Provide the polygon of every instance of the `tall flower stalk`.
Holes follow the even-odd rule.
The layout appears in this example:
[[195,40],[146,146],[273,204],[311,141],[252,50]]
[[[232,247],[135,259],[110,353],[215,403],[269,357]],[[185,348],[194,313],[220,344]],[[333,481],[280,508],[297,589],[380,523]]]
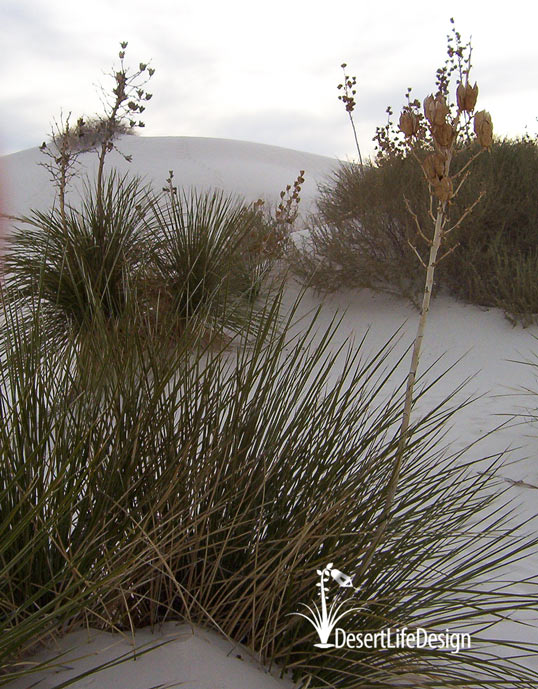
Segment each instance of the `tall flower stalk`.
[[347,75],[345,69],[346,71],[347,63],[342,63],[341,67],[344,73],[344,81],[336,87],[340,90],[343,89],[343,92],[338,97],[344,104],[349,117],[359,158],[359,164],[362,172],[363,166],[363,162],[356,129],[353,117],[353,112],[356,105],[355,97],[356,93],[356,77]]
[[[440,262],[457,248],[457,243],[445,248],[449,236],[472,211],[482,198],[483,192],[468,206],[457,220],[450,225],[450,205],[470,173],[470,166],[477,156],[491,147],[493,127],[490,114],[485,111],[474,112],[478,94],[478,85],[471,86],[469,79],[471,67],[471,44],[462,45],[460,34],[453,29],[453,37],[449,37],[447,63],[437,73],[437,94],[425,97],[420,111],[420,101],[410,99],[410,88],[407,92],[407,105],[403,108],[399,120],[399,129],[405,141],[396,141],[387,134],[384,138],[381,132],[390,132],[390,126],[378,131],[377,139],[383,153],[390,155],[412,154],[420,165],[429,189],[429,216],[433,225],[433,232],[422,227],[417,216],[406,199],[407,208],[415,222],[417,238],[423,241],[429,249],[427,259],[423,258],[415,243],[408,240],[410,248],[414,251],[426,273],[422,302],[406,385],[403,410],[394,465],[387,488],[381,518],[370,545],[361,564],[358,574],[362,575],[370,563],[387,527],[394,501],[406,445],[408,440],[415,385],[434,282],[435,269]],[[451,166],[460,149],[475,144],[469,133],[471,118],[479,148],[463,167],[454,172]],[[448,102],[450,78],[453,71],[458,71],[459,78],[456,90],[456,103],[451,107]],[[427,154],[422,158],[420,152],[425,150]]]

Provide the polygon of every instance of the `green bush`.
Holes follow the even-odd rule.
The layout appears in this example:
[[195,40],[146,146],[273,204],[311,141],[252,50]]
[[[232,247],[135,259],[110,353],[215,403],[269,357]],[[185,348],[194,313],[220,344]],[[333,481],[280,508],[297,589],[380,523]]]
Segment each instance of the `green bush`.
[[536,287],[536,271],[538,252],[538,195],[536,183],[538,176],[538,141],[529,139],[495,141],[489,154],[481,156],[474,164],[473,174],[462,189],[458,202],[460,211],[473,200],[482,188],[486,191],[485,197],[457,232],[456,240],[461,244],[441,267],[441,281],[456,295],[473,303],[502,308],[510,317],[527,323],[538,314],[538,291]]
[[[424,241],[417,238],[416,223],[406,207],[405,198],[423,227],[428,227],[428,190],[420,167],[413,157],[402,158],[393,157],[365,167],[363,173],[357,165],[342,164],[331,181],[321,188],[319,207],[321,223],[313,228],[311,244],[294,258],[301,275],[310,277],[315,286],[332,290],[345,286],[393,291],[415,298],[422,286],[423,270],[408,241],[424,248]],[[538,173],[538,146],[535,140],[524,138],[495,140],[490,151],[481,156],[473,163],[473,171],[451,204],[450,215],[456,221],[484,189],[486,195],[454,232],[447,248],[458,245],[439,265],[436,274],[437,286],[443,286],[459,297],[472,303],[502,308],[512,318],[528,323],[538,312],[538,292],[533,277],[537,259],[538,233],[538,196],[536,192]],[[464,165],[475,150],[460,153],[460,166]]]
[[292,264],[297,272],[321,290],[334,291],[340,288],[372,288],[412,296],[422,289],[423,277],[416,267],[417,261],[406,240],[413,236],[413,220],[405,208],[404,193],[408,194],[413,201],[419,201],[422,208],[427,206],[428,193],[420,169],[414,160],[395,158],[378,165],[367,164],[363,167],[350,163],[341,164],[327,184],[321,187],[318,201],[319,223],[315,218],[307,245],[292,254]]

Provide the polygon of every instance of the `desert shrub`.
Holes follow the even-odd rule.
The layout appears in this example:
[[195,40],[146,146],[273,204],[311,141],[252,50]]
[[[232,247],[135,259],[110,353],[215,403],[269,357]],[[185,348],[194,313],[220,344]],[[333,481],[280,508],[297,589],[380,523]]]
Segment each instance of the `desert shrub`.
[[[313,628],[294,614],[315,597],[315,571],[331,561],[351,574],[360,562],[382,508],[397,445],[396,426],[401,413],[401,396],[382,393],[394,369],[389,365],[390,342],[371,361],[362,360],[360,347],[334,351],[335,322],[325,329],[314,320],[307,324],[296,310],[282,311],[282,294],[268,302],[255,327],[244,329],[232,350],[221,350],[187,338],[171,351],[161,336],[150,343],[136,330],[120,340],[115,330],[104,330],[99,345],[102,356],[74,347],[61,353],[43,346],[38,313],[32,331],[12,332],[10,318],[0,374],[4,420],[1,437],[1,559],[0,598],[3,613],[0,655],[7,678],[22,671],[11,664],[30,641],[83,618],[91,625],[129,629],[177,617],[216,627],[252,648],[263,661],[274,661],[299,676],[310,676],[310,686],[390,686],[409,671],[452,686],[531,686],[531,673],[488,656],[474,636],[472,650],[453,656],[423,650],[362,652],[347,649],[317,650]],[[347,628],[373,631],[398,624],[431,627],[482,625],[535,603],[533,596],[512,592],[503,568],[537,544],[501,518],[488,530],[488,510],[500,494],[488,471],[477,472],[474,463],[438,450],[439,435],[453,411],[439,407],[415,422],[406,448],[391,519],[353,600],[361,609],[346,616]],[[84,385],[75,370],[88,369],[100,385]]]
[[532,277],[537,258],[538,236],[538,196],[536,192],[536,179],[538,175],[538,141],[527,138],[495,140],[488,156],[477,160],[473,175],[462,189],[460,204],[465,204],[482,189],[487,193],[458,231],[455,239],[460,245],[441,267],[441,280],[453,293],[470,302],[501,308],[514,319],[529,322],[538,311],[538,292]]
[[314,286],[329,291],[351,287],[370,288],[412,295],[418,293],[422,286],[422,274],[417,270],[418,260],[408,246],[408,239],[414,235],[414,222],[405,207],[405,193],[425,214],[427,210],[428,191],[421,172],[414,159],[394,157],[375,164],[370,162],[362,167],[344,162],[335,171],[331,180],[321,186],[318,202],[319,222],[314,220],[309,240],[303,249],[293,253],[292,260],[295,270]]
[[[406,206],[406,198],[423,228],[428,222],[428,189],[421,170],[412,156],[387,158],[364,167],[363,173],[357,165],[342,164],[329,182],[320,188],[319,208],[321,223],[313,227],[310,247],[294,259],[302,276],[312,276],[313,285],[332,290],[345,286],[393,291],[416,299],[422,283],[422,270],[418,260],[408,243],[416,236],[416,225]],[[444,286],[454,294],[469,302],[502,308],[512,318],[528,323],[538,311],[538,292],[532,279],[538,242],[538,200],[534,182],[538,173],[538,146],[536,141],[525,138],[495,140],[488,155],[479,157],[473,164],[473,172],[449,207],[449,215],[457,220],[484,189],[485,195],[454,233],[449,246],[460,245],[437,267],[436,286]],[[463,167],[473,153],[472,149],[461,154],[459,165]]]

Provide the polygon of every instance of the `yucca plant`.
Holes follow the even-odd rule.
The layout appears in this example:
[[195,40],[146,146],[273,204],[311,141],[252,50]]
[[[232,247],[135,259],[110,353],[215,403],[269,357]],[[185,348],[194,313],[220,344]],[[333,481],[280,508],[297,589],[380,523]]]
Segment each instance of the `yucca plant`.
[[[397,442],[402,393],[390,384],[400,368],[391,358],[391,342],[369,361],[361,360],[362,348],[336,344],[337,320],[327,328],[306,319],[299,303],[285,310],[279,292],[236,337],[234,348],[219,349],[220,332],[212,332],[213,343],[180,338],[172,349],[161,335],[150,342],[134,325],[129,337],[112,329],[102,330],[101,357],[74,345],[62,354],[15,332],[3,359],[2,380],[5,426],[1,449],[6,508],[2,512],[3,609],[12,611],[3,626],[4,660],[10,673],[16,649],[24,648],[29,639],[85,617],[91,625],[128,630],[176,617],[215,627],[248,646],[264,660],[310,678],[310,687],[388,687],[411,670],[433,686],[499,686],[532,685],[533,673],[474,648],[456,659],[423,650],[390,652],[316,648],[311,626],[293,614],[312,599],[316,569],[324,569],[328,561],[352,574],[358,567],[383,508]],[[378,543],[370,568],[357,580],[356,611],[345,617],[349,629],[377,630],[392,623],[436,627],[489,624],[505,614],[537,604],[531,581],[525,594],[509,589],[505,567],[536,545],[536,539],[525,539],[514,524],[487,515],[499,492],[486,472],[476,473],[474,463],[439,451],[440,437],[453,411],[440,407],[413,423],[403,454],[401,479],[395,495],[392,518]],[[74,604],[63,617],[58,607],[66,590]],[[86,369],[100,385],[81,385]],[[36,317],[33,337],[44,338]],[[36,520],[48,537],[35,533]]]
[[230,334],[242,328],[253,315],[252,307],[264,281],[274,264],[274,256],[266,252],[266,248],[273,227],[256,204],[249,206],[238,198],[217,191],[201,192],[194,190],[179,189],[173,185],[172,170],[163,196],[153,203],[150,221],[154,228],[151,238],[156,250],[148,281],[149,292],[152,296],[154,319],[166,324],[173,323],[180,333],[187,328],[211,329],[224,323]]
[[[127,579],[132,562],[123,555],[130,534],[114,531],[115,521],[106,506],[95,482],[104,448],[95,443],[95,430],[101,411],[88,405],[76,404],[74,372],[78,350],[73,344],[60,350],[46,338],[48,333],[42,329],[39,309],[33,312],[31,320],[11,303],[3,304],[2,316],[4,335],[0,368],[0,408],[2,419],[0,430],[0,685],[39,670],[30,653],[74,625],[85,623],[114,628],[113,601],[121,599],[121,583]],[[54,655],[49,664],[58,662]]]
[[[471,59],[471,44],[462,45],[460,34],[454,29],[448,39],[448,59],[444,68],[437,71],[437,92],[424,98],[422,115],[420,100],[411,100],[409,87],[406,95],[407,104],[402,110],[399,120],[399,131],[405,139],[394,138],[386,131],[378,129],[377,139],[383,154],[392,157],[402,154],[412,155],[420,166],[428,186],[429,198],[429,223],[422,225],[416,213],[406,200],[406,206],[415,223],[416,239],[407,241],[425,271],[425,277],[419,316],[407,381],[397,450],[383,515],[360,569],[360,574],[368,567],[375,551],[376,543],[390,518],[393,497],[399,479],[403,448],[406,442],[412,410],[415,384],[437,266],[459,246],[451,242],[451,235],[481,200],[485,192],[481,192],[456,219],[450,214],[450,205],[469,177],[473,161],[492,146],[492,120],[488,111],[475,111],[479,85],[470,83]],[[462,147],[471,148],[476,144],[473,154],[463,163],[456,167],[458,154]],[[452,72],[459,72],[454,104],[449,101]],[[473,121],[476,141],[472,142],[470,130]],[[427,247],[421,251],[417,247],[420,241]]]
[[80,172],[79,158],[81,153],[93,151],[98,153],[98,165],[95,190],[96,211],[99,217],[99,225],[103,225],[105,187],[106,185],[105,160],[108,153],[115,149],[126,161],[131,162],[131,157],[122,153],[115,144],[117,136],[124,133],[133,132],[136,127],[145,127],[144,121],[132,119],[139,116],[145,111],[145,105],[153,96],[144,89],[156,70],[143,63],[139,63],[138,69],[134,71],[125,65],[125,55],[128,43],[121,41],[118,55],[120,62],[112,71],[113,87],[110,94],[101,87],[101,100],[105,111],[101,116],[87,118],[79,117],[75,126],[70,125],[71,112],[66,118],[54,123],[49,140],[42,143],[40,150],[48,158],[46,162],[41,163],[48,171],[57,190],[58,212],[67,233],[67,194],[69,185],[74,177]]
[[134,311],[141,296],[137,291],[141,270],[145,269],[152,247],[148,244],[146,213],[150,203],[150,190],[136,178],[121,177],[112,172],[105,186],[102,211],[98,209],[97,188],[88,183],[79,208],[71,207],[65,212],[65,223],[58,207],[48,211],[33,211],[25,217],[11,239],[6,260],[6,292],[16,299],[25,302],[38,300],[44,328],[48,330],[51,337],[62,339],[86,335],[99,320],[111,325],[118,324],[127,311]]

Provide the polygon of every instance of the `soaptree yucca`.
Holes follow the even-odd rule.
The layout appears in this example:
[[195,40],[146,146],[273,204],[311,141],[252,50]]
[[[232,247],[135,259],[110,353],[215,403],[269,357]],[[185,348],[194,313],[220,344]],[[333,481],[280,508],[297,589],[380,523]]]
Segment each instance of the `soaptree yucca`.
[[150,242],[155,248],[152,261],[148,267],[146,287],[152,305],[151,318],[158,328],[168,332],[170,327],[180,333],[188,329],[211,331],[217,329],[224,335],[226,331],[230,334],[244,328],[246,322],[255,317],[254,303],[277,255],[278,247],[271,244],[275,223],[270,221],[262,211],[260,203],[248,205],[238,197],[225,195],[219,191],[203,191],[180,189],[173,185],[172,170],[162,195],[153,201],[148,216]]
[[[443,404],[412,423],[413,432],[402,451],[401,476],[392,501],[391,520],[379,538],[371,565],[358,578],[357,570],[384,506],[398,442],[394,432],[401,414],[401,390],[391,387],[399,367],[390,342],[369,359],[362,356],[363,345],[342,344],[337,321],[323,326],[318,315],[309,320],[299,302],[285,307],[284,292],[266,302],[255,323],[247,323],[231,349],[188,337],[171,349],[161,334],[151,342],[134,327],[128,338],[108,329],[100,339],[101,358],[87,348],[49,349],[37,313],[31,330],[14,331],[19,312],[11,303],[7,312],[8,344],[0,371],[2,397],[0,538],[0,601],[5,611],[0,648],[0,661],[11,678],[32,665],[14,665],[28,644],[83,620],[95,627],[130,630],[175,618],[214,627],[247,646],[264,662],[273,662],[318,687],[391,687],[413,675],[417,687],[430,676],[432,686],[531,687],[532,672],[489,653],[479,632],[504,616],[536,605],[530,580],[523,592],[511,583],[506,566],[536,546],[536,538],[525,535],[499,494],[500,482],[491,477],[498,462],[492,458],[488,471],[478,472],[475,461],[440,449],[440,439],[454,411]],[[346,605],[346,628],[377,631],[396,624],[441,629],[451,626],[475,632],[472,649],[458,656],[421,649],[397,652],[318,648],[311,624],[296,614],[314,599],[317,569],[324,570],[329,562],[353,575],[357,590]],[[84,385],[89,376],[100,385]]]
[[141,269],[146,266],[151,248],[149,244],[145,214],[152,198],[149,190],[138,178],[121,177],[114,173],[107,179],[100,202],[98,187],[88,184],[79,208],[72,206],[63,215],[59,207],[46,211],[33,211],[25,217],[10,239],[8,255],[5,262],[6,272],[6,295],[24,304],[33,301],[40,305],[43,328],[56,340],[87,337],[96,323],[118,325],[123,319],[134,317],[134,313],[139,310],[137,286]]
[[[481,194],[456,218],[451,217],[450,206],[470,174],[473,161],[492,145],[492,120],[488,111],[475,111],[479,87],[470,83],[471,61],[471,44],[462,44],[460,35],[453,27],[448,39],[448,58],[445,66],[437,71],[437,92],[424,98],[422,112],[420,101],[411,99],[411,89],[407,89],[407,100],[399,119],[399,137],[390,120],[386,128],[378,128],[377,137],[381,156],[401,156],[412,155],[421,169],[429,190],[429,227],[423,226],[409,202],[406,206],[416,225],[416,240],[407,242],[426,272],[419,319],[407,381],[398,445],[392,474],[386,496],[385,508],[369,550],[362,561],[361,572],[365,571],[373,556],[376,541],[384,530],[389,519],[393,500],[400,473],[402,452],[407,440],[414,394],[414,389],[434,282],[435,269],[442,260],[458,247],[450,241],[450,236],[481,200]],[[458,152],[463,148],[471,148],[474,143],[470,130],[472,122],[479,149],[458,167]],[[450,103],[451,78],[456,73],[455,102]]]
[[114,142],[119,134],[133,132],[136,127],[145,127],[144,122],[139,119],[152,95],[144,89],[156,70],[141,62],[136,70],[129,68],[124,61],[128,42],[120,42],[119,65],[115,65],[111,74],[113,84],[110,93],[101,87],[101,99],[105,111],[98,116],[90,117],[80,116],[74,126],[71,121],[71,113],[54,123],[49,140],[42,143],[40,149],[47,159],[42,165],[49,171],[52,181],[57,189],[59,214],[63,225],[67,225],[67,195],[69,184],[74,176],[80,171],[79,158],[83,152],[96,152],[98,156],[98,165],[96,189],[96,205],[98,217],[103,215],[106,183],[105,168],[106,155],[113,150],[117,151],[129,162],[132,157],[122,154]]

